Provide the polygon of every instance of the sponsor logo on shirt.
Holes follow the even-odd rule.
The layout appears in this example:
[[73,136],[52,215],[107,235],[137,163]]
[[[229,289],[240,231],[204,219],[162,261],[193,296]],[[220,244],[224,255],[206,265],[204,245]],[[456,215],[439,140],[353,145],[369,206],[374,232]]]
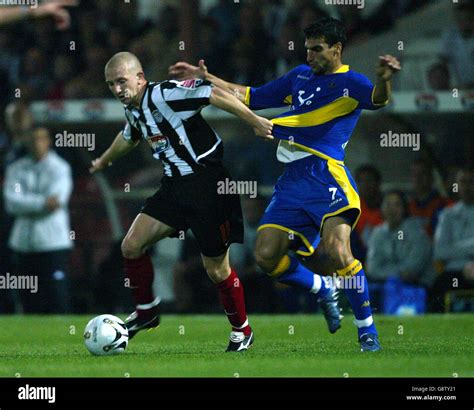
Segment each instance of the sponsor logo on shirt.
[[150,146],[154,153],[160,153],[166,150],[170,145],[169,141],[167,137],[163,135],[154,135],[156,136],[147,137],[147,140]]
[[201,79],[187,79],[189,80],[185,80],[179,83],[178,82],[178,87],[185,88],[195,88],[202,84],[203,80]]
[[303,98],[303,93],[304,95],[306,91],[302,90],[299,90],[298,93],[298,99],[301,107],[303,104],[307,105],[311,105],[312,103],[313,102],[309,100],[314,97],[314,93],[307,97],[308,98]]

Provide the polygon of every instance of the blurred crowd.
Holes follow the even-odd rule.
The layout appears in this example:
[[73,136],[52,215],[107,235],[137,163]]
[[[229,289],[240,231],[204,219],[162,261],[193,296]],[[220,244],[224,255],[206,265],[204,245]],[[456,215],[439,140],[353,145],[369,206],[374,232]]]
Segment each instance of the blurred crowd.
[[444,30],[441,36],[441,44],[439,52],[438,61],[429,68],[427,74],[428,82],[431,89],[436,90],[450,90],[454,87],[466,89],[470,89],[474,88],[474,71],[465,67],[472,67],[474,63],[474,1],[470,0],[466,0],[457,4],[454,10],[454,25]]
[[[361,196],[362,216],[352,236],[354,255],[365,263],[374,305],[383,313],[392,314],[435,312],[443,312],[452,309],[471,309],[474,286],[474,224],[471,219],[474,215],[474,169],[460,168],[453,172],[449,181],[436,187],[434,182],[435,168],[429,160],[419,159],[411,164],[410,192],[395,190],[381,191],[381,176],[377,169],[369,165],[358,168],[355,175]],[[454,307],[456,296],[471,290],[471,301],[466,304],[464,299]]]
[[[166,79],[168,66],[181,59],[183,52],[180,46],[180,13],[176,2],[155,2],[165,4],[157,10],[151,7],[149,15],[141,12],[141,5],[148,0],[126,1],[103,0],[99,1],[82,0],[79,7],[71,9],[71,28],[60,33],[47,19],[27,21],[0,29],[0,107],[4,108],[16,89],[20,90],[22,100],[93,98],[110,97],[103,79],[103,67],[110,56],[119,51],[127,50],[138,55],[150,79],[159,80]],[[347,24],[349,44],[390,28],[399,16],[427,3],[427,1],[378,1],[379,6],[363,17],[358,8],[353,6],[319,6],[316,0],[294,0],[288,8],[283,0],[249,0],[245,1],[219,0],[216,5],[199,16],[198,35],[195,40],[196,58],[204,58],[213,72],[235,82],[258,85],[305,61],[303,28],[328,13],[343,20]]]

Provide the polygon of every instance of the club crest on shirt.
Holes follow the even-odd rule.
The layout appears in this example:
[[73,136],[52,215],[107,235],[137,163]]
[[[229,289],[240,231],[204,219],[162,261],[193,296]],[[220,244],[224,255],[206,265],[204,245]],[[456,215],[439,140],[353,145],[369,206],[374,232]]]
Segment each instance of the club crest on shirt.
[[167,137],[163,135],[153,135],[155,136],[147,137],[147,141],[149,144],[151,148],[154,153],[160,153],[166,150],[169,146],[169,141]]
[[158,110],[154,110],[152,113],[152,115],[154,119],[157,123],[161,123],[163,120],[163,116]]

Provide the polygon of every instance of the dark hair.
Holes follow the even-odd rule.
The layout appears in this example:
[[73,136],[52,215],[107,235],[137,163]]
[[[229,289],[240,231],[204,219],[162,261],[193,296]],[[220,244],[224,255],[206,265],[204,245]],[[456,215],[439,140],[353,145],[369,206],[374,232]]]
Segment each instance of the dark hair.
[[323,37],[330,47],[331,47],[338,42],[340,42],[344,48],[347,40],[346,31],[344,24],[338,20],[333,18],[326,17],[318,20],[314,23],[304,29],[304,34],[307,39],[312,38],[318,38]]
[[378,184],[380,184],[382,179],[379,170],[374,166],[367,164],[368,165],[363,165],[358,168],[357,169],[355,173],[356,179],[360,179],[359,178],[362,173],[367,173],[373,176],[377,183]]
[[397,195],[399,198],[401,200],[404,212],[404,218],[408,218],[410,215],[409,204],[408,199],[406,195],[403,191],[395,189],[393,189],[384,193],[384,200],[390,195]]

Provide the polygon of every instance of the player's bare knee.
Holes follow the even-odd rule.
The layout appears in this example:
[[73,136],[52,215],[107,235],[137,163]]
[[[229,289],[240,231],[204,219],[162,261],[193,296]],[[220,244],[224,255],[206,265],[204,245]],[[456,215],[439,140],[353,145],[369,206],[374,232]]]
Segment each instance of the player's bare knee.
[[229,268],[225,266],[212,266],[214,267],[210,267],[206,268],[206,271],[210,279],[215,283],[219,283],[223,281],[229,277],[230,273],[230,268]]
[[230,273],[230,267],[227,259],[217,260],[206,258],[203,257],[203,265],[209,277],[214,283],[218,283],[223,281],[229,277]]
[[122,254],[124,258],[131,259],[135,259],[140,257],[143,253],[143,248],[140,242],[133,237],[134,236],[129,236],[127,235],[122,242],[121,247]]
[[279,262],[280,258],[278,254],[273,247],[267,246],[256,247],[258,248],[255,251],[255,259],[258,266],[263,270],[268,273],[272,272],[277,266]]

